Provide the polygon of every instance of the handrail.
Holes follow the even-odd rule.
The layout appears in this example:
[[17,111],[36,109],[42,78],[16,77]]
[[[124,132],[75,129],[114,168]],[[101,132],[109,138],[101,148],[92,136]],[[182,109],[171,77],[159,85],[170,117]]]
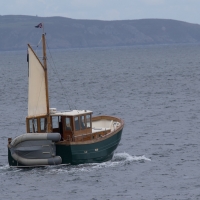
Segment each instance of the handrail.
[[[106,132],[109,130],[104,129],[106,130],[102,130],[101,132],[90,133],[84,134],[73,136],[72,141],[74,141],[79,138],[81,138],[81,142],[82,140],[83,142],[84,138],[89,137],[94,140],[96,140],[102,137],[104,137],[110,134],[112,132]],[[104,133],[104,135],[100,134],[99,135],[99,137],[93,137],[91,136],[95,136],[99,134],[97,133]]]

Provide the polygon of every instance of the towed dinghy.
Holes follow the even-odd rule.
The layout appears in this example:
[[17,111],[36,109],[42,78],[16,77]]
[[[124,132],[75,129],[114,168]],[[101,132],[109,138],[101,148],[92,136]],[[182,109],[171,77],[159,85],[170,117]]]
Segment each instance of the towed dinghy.
[[41,134],[37,133],[27,133],[29,134],[24,134],[17,137],[12,141],[11,140],[9,146],[11,155],[14,160],[12,161],[19,163],[24,166],[34,166],[53,165],[57,165],[62,163],[62,160],[60,156],[56,156],[56,149],[55,142],[59,142],[61,137],[59,133],[45,133]]

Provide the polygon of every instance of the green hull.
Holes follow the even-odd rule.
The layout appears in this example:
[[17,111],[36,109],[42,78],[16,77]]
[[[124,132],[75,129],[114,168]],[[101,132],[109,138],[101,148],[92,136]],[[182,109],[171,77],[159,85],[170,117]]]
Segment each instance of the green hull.
[[64,145],[58,144],[56,146],[56,154],[60,156],[62,159],[63,164],[78,164],[91,163],[95,163],[104,162],[109,160],[112,159],[114,152],[118,145],[121,139],[122,130],[120,130],[120,131],[111,137],[106,139],[102,141],[89,144]]
[[24,166],[22,165],[15,160],[11,155],[11,152],[9,148],[8,149],[8,160],[9,166]]
[[[62,164],[72,164],[72,165],[88,163],[98,163],[107,161],[112,159],[114,152],[118,145],[121,139],[122,132],[122,128],[119,132],[108,138],[102,141],[96,142],[89,144],[80,144],[68,145],[56,144],[56,155],[61,157],[62,159]],[[10,149],[8,147],[8,161],[10,166],[21,167],[19,166],[23,167],[23,165],[19,163],[15,160],[13,158],[11,155]]]

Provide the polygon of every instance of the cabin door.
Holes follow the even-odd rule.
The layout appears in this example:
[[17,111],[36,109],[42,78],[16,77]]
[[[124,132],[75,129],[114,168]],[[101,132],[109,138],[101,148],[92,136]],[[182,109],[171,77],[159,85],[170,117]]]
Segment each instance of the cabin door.
[[61,135],[61,140],[63,140],[63,117],[59,116],[59,132]]
[[53,132],[57,132],[61,134],[61,140],[63,140],[63,117],[59,116],[52,116],[52,128]]
[[74,118],[70,117],[63,117],[63,139],[68,141],[72,141],[73,133],[73,128],[72,119]]

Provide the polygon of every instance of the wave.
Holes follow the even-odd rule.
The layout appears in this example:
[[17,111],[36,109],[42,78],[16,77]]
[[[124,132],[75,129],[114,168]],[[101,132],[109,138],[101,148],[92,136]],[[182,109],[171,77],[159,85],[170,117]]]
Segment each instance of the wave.
[[48,166],[47,168],[49,169],[49,173],[55,172],[59,173],[60,172],[66,172],[72,174],[80,172],[88,172],[92,171],[96,169],[106,168],[115,167],[122,165],[131,164],[129,163],[140,161],[144,162],[145,161],[151,161],[151,159],[146,157],[144,156],[146,155],[138,156],[133,156],[125,152],[123,153],[115,153],[112,160],[105,162],[101,163],[97,163],[83,164],[77,165],[59,166]]
[[16,173],[22,171],[22,169],[20,168],[12,168],[7,164],[5,165],[0,165],[0,176],[2,176],[6,174],[8,174],[8,172],[11,173]]
[[33,172],[40,173],[44,173],[44,172],[48,174],[57,173],[66,173],[73,174],[81,172],[88,172],[92,171],[96,169],[107,168],[115,167],[124,165],[139,161],[142,162],[146,161],[150,161],[152,160],[148,158],[144,156],[146,155],[138,156],[133,156],[125,152],[123,153],[115,153],[112,159],[112,160],[106,162],[100,163],[81,164],[79,165],[64,165],[50,166],[35,168],[10,168],[9,165],[1,166],[0,167],[0,174],[10,171],[11,172],[19,172],[19,171],[23,172],[31,170]]
[[0,170],[5,170],[9,169],[9,165],[8,164],[6,165],[0,165]]
[[151,161],[151,159],[145,157],[145,155],[139,156],[132,156],[129,154],[125,152],[123,153],[118,153],[114,154],[112,161],[131,161],[129,162],[134,161],[142,161],[140,160],[145,161]]

